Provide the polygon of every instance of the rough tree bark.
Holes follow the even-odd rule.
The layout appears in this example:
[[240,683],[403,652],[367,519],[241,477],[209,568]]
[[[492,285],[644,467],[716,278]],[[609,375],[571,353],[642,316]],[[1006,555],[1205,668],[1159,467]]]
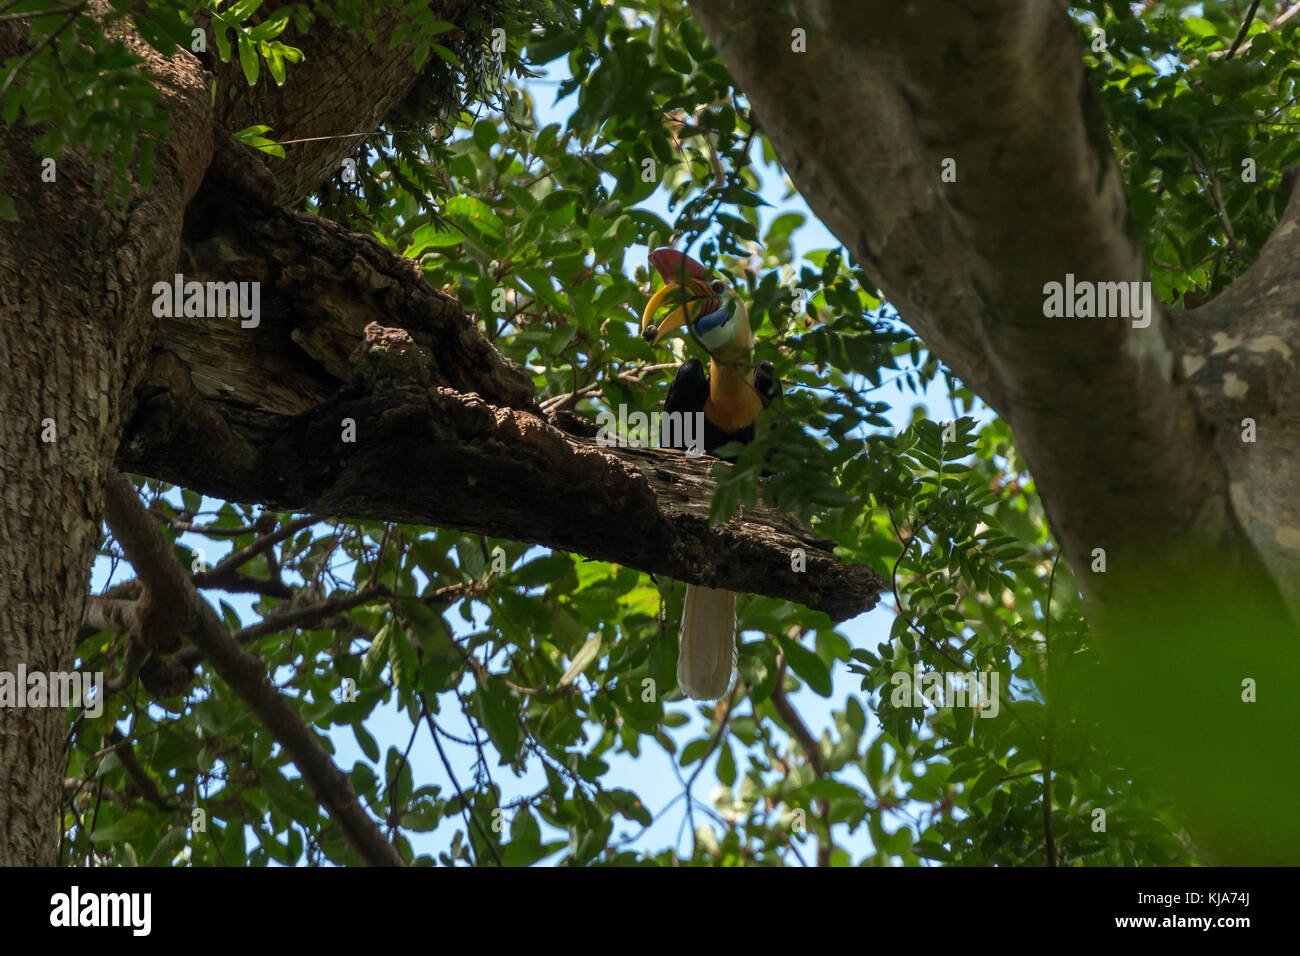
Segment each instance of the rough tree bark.
[[[104,485],[127,413],[123,401],[142,372],[151,336],[148,275],[158,263],[176,261],[185,205],[197,190],[211,155],[212,126],[203,74],[192,56],[165,60],[138,43],[155,75],[178,137],[160,148],[154,185],[123,213],[113,213],[92,197],[93,168],[77,154],[58,157],[56,183],[42,183],[31,129],[16,125],[0,133],[0,150],[7,159],[1,188],[14,197],[24,227],[6,224],[0,234],[0,417],[0,569],[0,670],[66,670],[71,664],[98,536]],[[57,862],[59,836],[56,811],[63,772],[63,712],[55,708],[0,710],[0,864]],[[26,42],[19,27],[0,23],[0,58],[17,54]]]
[[[1296,202],[1255,266],[1223,296],[1190,314],[1158,311],[1146,329],[1122,319],[1045,319],[1043,285],[1072,275],[1092,281],[1144,281],[1148,275],[1129,218],[1119,173],[1064,4],[991,0],[850,3],[819,0],[756,9],[738,0],[692,0],[691,7],[746,95],[784,165],[815,212],[856,257],[931,349],[1010,424],[1044,499],[1051,526],[1096,613],[1158,586],[1174,596],[1212,585],[1267,613],[1289,635],[1300,618],[1300,495],[1296,495],[1300,420],[1300,360],[1295,353],[1296,297],[1270,296],[1282,283],[1295,286]],[[1243,417],[1255,418],[1261,438],[1253,446],[1239,440]],[[1096,548],[1107,551],[1107,573],[1089,572]],[[941,163],[956,161],[957,182],[941,181]],[[807,52],[791,49],[795,28],[806,30]],[[1207,580],[1206,555],[1217,559]]]
[[[915,2],[810,0],[755,6],[736,0],[691,0],[692,10],[718,49],[800,192],[937,356],[1010,424],[1084,600],[1109,676],[1086,690],[1102,730],[1141,752],[1211,857],[1223,862],[1285,863],[1300,841],[1300,831],[1284,808],[1294,803],[1294,776],[1280,751],[1300,730],[1292,683],[1300,671],[1300,474],[1300,309],[1297,305],[1300,201],[1295,195],[1256,264],[1215,300],[1190,312],[1157,309],[1143,329],[1124,319],[1045,318],[1043,285],[1073,276],[1095,282],[1137,282],[1149,277],[1130,222],[1122,183],[1065,4],[1025,0],[919,0]],[[1242,685],[1266,681],[1268,696],[1243,702]],[[1257,441],[1242,442],[1244,419],[1255,421]],[[791,48],[795,29],[805,30],[806,53]],[[944,161],[956,161],[956,182],[941,179]],[[1105,573],[1093,569],[1095,549],[1105,549]],[[1263,823],[1255,810],[1277,808]]]

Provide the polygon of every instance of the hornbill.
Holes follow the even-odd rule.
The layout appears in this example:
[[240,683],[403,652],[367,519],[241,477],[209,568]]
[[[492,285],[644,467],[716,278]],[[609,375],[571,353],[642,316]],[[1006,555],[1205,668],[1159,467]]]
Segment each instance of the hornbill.
[[[649,259],[666,283],[648,302],[642,317],[642,337],[653,345],[682,325],[710,355],[710,375],[706,378],[701,361],[694,357],[682,364],[670,385],[664,407],[666,413],[702,414],[704,450],[709,453],[729,442],[749,443],[760,411],[780,392],[771,362],[753,363],[754,342],[746,307],[734,290],[695,259],[669,247],[651,251]],[[726,694],[731,685],[735,651],[735,593],[687,584],[677,674],[679,686],[693,700],[717,700]],[[669,415],[662,429],[661,446],[684,448],[684,431]],[[668,304],[676,307],[661,323],[654,325],[653,316]]]

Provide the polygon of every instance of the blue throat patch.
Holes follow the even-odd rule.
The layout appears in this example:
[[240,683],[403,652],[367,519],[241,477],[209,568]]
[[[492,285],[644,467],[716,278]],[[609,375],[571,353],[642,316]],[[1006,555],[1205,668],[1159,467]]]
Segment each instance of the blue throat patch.
[[713,312],[700,318],[696,324],[697,334],[704,336],[722,326],[730,317],[731,311],[725,306]]

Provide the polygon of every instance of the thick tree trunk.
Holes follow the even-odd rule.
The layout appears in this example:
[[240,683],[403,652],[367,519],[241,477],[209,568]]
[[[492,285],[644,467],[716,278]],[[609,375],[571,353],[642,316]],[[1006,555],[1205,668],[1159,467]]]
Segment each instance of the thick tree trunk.
[[[102,483],[113,452],[103,439],[114,432],[122,375],[112,336],[122,317],[88,304],[108,302],[109,277],[97,269],[94,254],[70,260],[61,249],[37,249],[10,241],[15,234],[7,227],[0,242],[0,369],[0,485],[5,505],[0,514],[0,601],[4,624],[0,632],[0,672],[65,671],[70,667],[96,542]],[[0,712],[0,865],[57,862],[58,834],[55,812],[65,760],[62,753],[64,711],[55,707],[5,709]],[[39,196],[22,210],[63,222],[85,221],[69,203],[50,202]],[[12,164],[2,188],[22,196]],[[101,254],[108,254],[114,234],[101,230]],[[16,135],[11,132],[3,144],[10,156]]]
[[[1104,318],[1049,318],[1043,304],[1048,282],[1142,282],[1148,276],[1128,218],[1123,185],[1065,4],[1028,0],[935,0],[851,2],[812,0],[756,7],[736,0],[690,0],[697,19],[716,46],[802,195],[935,354],[1009,422],[1079,588],[1108,668],[1078,696],[1121,751],[1136,750],[1210,852],[1225,862],[1284,862],[1300,843],[1300,829],[1282,808],[1293,804],[1297,776],[1283,755],[1300,729],[1293,688],[1300,651],[1300,350],[1296,346],[1300,202],[1294,199],[1254,266],[1214,301],[1192,312]],[[1277,807],[1280,820],[1259,821],[1260,808]],[[1242,691],[1259,682],[1259,699]]]
[[[1295,305],[1271,304],[1259,320],[1217,304],[1173,323],[1157,301],[1147,326],[1122,318],[1047,318],[1043,286],[1071,274],[1081,280],[1130,283],[1147,279],[1141,251],[1130,227],[1121,177],[1081,57],[1074,26],[1062,4],[992,0],[851,3],[815,0],[756,11],[737,0],[692,0],[692,8],[731,71],[801,193],[938,357],[1009,422],[1032,472],[1055,533],[1098,620],[1119,606],[1188,607],[1190,597],[1229,594],[1292,637],[1300,617],[1300,540],[1294,450],[1300,437],[1300,360],[1285,334],[1295,323]],[[1280,269],[1297,214],[1294,207],[1261,261],[1241,282],[1252,291],[1226,296],[1235,306],[1256,305]],[[1245,416],[1270,436],[1250,446],[1239,440]],[[1132,632],[1146,625],[1125,615],[1105,632]],[[1093,571],[1098,548],[1106,553],[1106,573]],[[806,50],[791,42],[796,30],[804,31]],[[1285,279],[1297,283],[1293,256]]]
[[[149,286],[141,280],[147,268],[176,258],[185,203],[197,188],[211,148],[206,93],[196,60],[184,54],[166,62],[141,48],[165,83],[160,85],[179,136],[171,147],[161,150],[155,184],[121,213],[111,210],[93,194],[94,169],[76,154],[58,156],[54,182],[43,182],[41,160],[32,150],[33,130],[18,125],[4,130],[0,142],[6,165],[0,188],[14,196],[22,222],[0,227],[0,438],[0,621],[0,672],[70,670],[99,532],[104,487],[127,410],[122,401],[145,368]],[[57,863],[61,790],[65,762],[63,708],[0,708],[0,865]],[[25,41],[18,26],[0,23],[0,58],[18,53]]]

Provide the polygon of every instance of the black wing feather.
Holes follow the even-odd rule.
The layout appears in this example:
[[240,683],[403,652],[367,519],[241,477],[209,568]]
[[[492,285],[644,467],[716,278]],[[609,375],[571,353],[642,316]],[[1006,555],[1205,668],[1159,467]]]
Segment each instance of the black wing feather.
[[763,361],[758,364],[755,374],[755,386],[766,408],[774,400],[782,395],[783,391],[780,380],[776,375],[771,361]]
[[[680,366],[669,388],[663,411],[693,414],[702,412],[709,395],[709,384],[702,362],[696,358],[691,358]],[[661,426],[661,448],[686,448],[685,437],[680,428],[670,428],[670,420],[664,420]]]
[[[664,412],[701,413],[709,396],[709,380],[699,359],[691,358],[680,366],[669,388],[664,407]],[[733,432],[723,431],[706,417],[704,421],[704,449],[710,454],[723,445],[733,441],[746,444],[753,439],[754,431],[752,424]],[[766,406],[783,393],[771,362],[762,361],[755,370],[755,387]],[[685,442],[680,429],[670,427],[670,420],[665,420],[661,427],[661,448],[685,448]]]

